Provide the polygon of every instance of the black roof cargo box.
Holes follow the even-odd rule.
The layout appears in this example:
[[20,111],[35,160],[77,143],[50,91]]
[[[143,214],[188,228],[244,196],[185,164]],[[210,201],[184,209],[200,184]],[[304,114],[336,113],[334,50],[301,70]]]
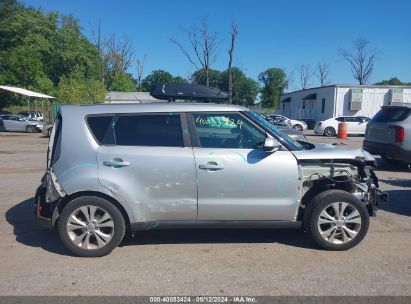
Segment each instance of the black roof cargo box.
[[158,99],[173,101],[176,100],[200,100],[205,101],[216,100],[214,101],[223,100],[228,100],[229,94],[219,89],[214,88],[195,84],[173,83],[168,84],[159,84],[152,86],[150,93],[151,96]]

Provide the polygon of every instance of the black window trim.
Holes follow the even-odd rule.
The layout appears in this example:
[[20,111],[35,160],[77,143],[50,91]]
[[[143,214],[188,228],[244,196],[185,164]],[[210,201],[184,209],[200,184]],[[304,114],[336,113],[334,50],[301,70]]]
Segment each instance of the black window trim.
[[[111,125],[115,121],[117,121],[118,117],[123,116],[146,116],[161,115],[165,116],[166,115],[170,115],[170,112],[140,112],[138,113],[134,112],[126,113],[107,113],[89,114],[85,116],[85,121],[89,131],[96,143],[100,146],[121,146],[116,144],[108,144],[103,142],[99,142],[94,135],[88,123],[88,117],[105,116],[112,116]],[[179,112],[172,112],[173,115],[179,115],[180,119],[181,134],[183,139],[183,146],[161,146],[131,145],[120,145],[126,147],[152,147],[173,148],[182,148],[191,147],[190,134],[189,129],[187,133],[184,128],[187,128],[187,121],[185,117],[185,113]],[[108,128],[105,135],[107,135]]]
[[[61,142],[63,118],[61,114],[59,112],[58,117],[58,122],[56,126],[56,128],[53,139],[52,150],[50,156],[50,160],[46,160],[50,162],[50,167],[59,160],[61,154],[61,147],[57,147],[58,146],[60,140],[60,144],[61,146]],[[57,157],[57,159],[53,159],[56,157],[56,152],[57,148],[59,148],[60,150],[59,154]],[[48,153],[46,154],[49,154],[49,149],[48,147]]]

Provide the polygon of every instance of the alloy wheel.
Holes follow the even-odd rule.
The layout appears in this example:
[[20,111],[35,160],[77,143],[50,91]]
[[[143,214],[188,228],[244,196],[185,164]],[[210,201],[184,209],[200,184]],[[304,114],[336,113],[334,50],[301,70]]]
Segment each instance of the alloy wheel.
[[29,126],[26,127],[26,131],[30,133],[33,133],[35,130],[34,126],[29,125]]
[[327,136],[333,136],[335,135],[335,131],[332,127],[328,127],[324,130],[324,134]]
[[328,205],[322,210],[317,220],[318,230],[322,238],[328,242],[335,244],[344,244],[354,239],[360,231],[362,223],[361,213],[351,204],[344,202],[336,202]]
[[83,249],[91,250],[94,249],[99,249],[107,245],[113,237],[114,233],[114,222],[110,214],[103,208],[91,205],[87,205],[79,208],[72,212],[67,221],[66,230],[71,241],[77,246]]

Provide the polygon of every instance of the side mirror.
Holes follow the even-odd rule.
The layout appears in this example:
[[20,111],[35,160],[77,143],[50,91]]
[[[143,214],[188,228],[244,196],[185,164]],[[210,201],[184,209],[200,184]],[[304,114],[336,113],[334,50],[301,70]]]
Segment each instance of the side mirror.
[[276,139],[268,137],[268,138],[265,139],[263,147],[263,150],[269,152],[274,152],[280,149],[281,145]]

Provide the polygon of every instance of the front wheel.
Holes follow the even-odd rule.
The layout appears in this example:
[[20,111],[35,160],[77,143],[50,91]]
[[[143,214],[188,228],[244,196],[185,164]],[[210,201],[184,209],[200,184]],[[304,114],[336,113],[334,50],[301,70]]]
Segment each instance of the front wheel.
[[58,223],[58,229],[61,240],[70,251],[76,255],[86,257],[95,257],[107,255],[115,248],[119,245],[125,234],[125,224],[123,216],[116,206],[104,199],[93,196],[85,196],[74,199],[65,206],[62,212],[61,217]]
[[369,224],[369,215],[365,206],[360,200],[350,193],[340,190],[328,190],[317,194],[307,207],[304,219],[304,225],[305,229],[311,236],[317,245],[324,249],[331,250],[347,250],[357,245],[365,236],[368,230]]
[[29,125],[27,126],[26,127],[26,132],[31,133],[32,133],[36,132],[36,128],[34,126],[30,125]]

